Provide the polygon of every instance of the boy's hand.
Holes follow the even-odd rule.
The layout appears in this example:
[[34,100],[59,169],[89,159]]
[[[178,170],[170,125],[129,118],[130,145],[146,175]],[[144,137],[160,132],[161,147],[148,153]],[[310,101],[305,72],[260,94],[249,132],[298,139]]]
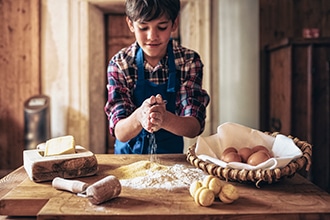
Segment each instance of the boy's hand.
[[162,99],[161,95],[158,94],[157,96],[152,96],[144,101],[141,106],[140,108],[141,112],[140,116],[138,120],[139,120],[142,127],[149,132],[152,133],[159,130],[162,126],[163,121],[164,123],[166,108],[166,102]]
[[155,98],[156,99],[156,103],[152,106],[151,105],[149,117],[150,117],[150,122],[152,125],[151,129],[153,132],[157,131],[162,128],[162,125],[165,119],[166,107],[166,100],[163,100],[162,96],[158,94]]
[[152,125],[149,120],[150,109],[152,105],[152,104],[156,102],[156,98],[153,96],[144,101],[140,107],[140,113],[138,119],[142,127],[149,132],[150,132]]

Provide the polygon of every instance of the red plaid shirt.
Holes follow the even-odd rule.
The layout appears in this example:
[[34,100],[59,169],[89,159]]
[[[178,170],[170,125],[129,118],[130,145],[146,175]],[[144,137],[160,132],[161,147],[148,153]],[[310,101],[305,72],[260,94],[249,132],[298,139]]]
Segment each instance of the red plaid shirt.
[[[137,107],[133,102],[133,94],[138,76],[135,60],[136,53],[139,46],[136,42],[131,45],[119,51],[110,61],[108,66],[107,75],[108,82],[107,86],[108,92],[108,99],[104,108],[109,121],[110,132],[113,136],[114,127],[118,121],[129,116]],[[192,116],[197,118],[200,123],[201,127],[200,133],[202,133],[205,127],[206,109],[209,102],[210,98],[206,91],[202,89],[203,65],[199,55],[193,51],[183,47],[173,40],[173,50],[177,72],[180,76],[180,86],[176,96],[176,114],[180,116]],[[144,62],[145,70],[145,78],[154,83],[159,84],[166,83],[168,79],[168,57],[166,54],[156,67],[152,68],[148,63]]]

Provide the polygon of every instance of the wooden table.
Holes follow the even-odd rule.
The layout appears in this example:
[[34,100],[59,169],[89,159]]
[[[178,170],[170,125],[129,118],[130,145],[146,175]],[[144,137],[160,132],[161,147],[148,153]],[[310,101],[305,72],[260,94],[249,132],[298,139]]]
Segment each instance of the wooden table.
[[[146,189],[141,190],[124,188],[120,196],[101,205],[92,205],[87,198],[78,197],[74,194],[52,188],[51,182],[35,183],[29,179],[23,167],[21,167],[0,180],[0,214],[7,216],[33,216],[38,219],[68,219],[79,216],[79,220],[88,219],[142,219],[194,219],[213,219],[217,218],[226,219],[330,219],[330,195],[298,174],[291,178],[286,178],[277,183],[269,184],[262,184],[258,190],[254,184],[240,183],[232,183],[238,187],[241,197],[232,204],[224,204],[217,199],[211,207],[202,207],[195,204],[187,189],[174,192],[162,190]],[[97,175],[91,177],[79,178],[79,180],[92,183],[106,176],[108,171],[119,166],[129,164],[141,160],[149,160],[149,155],[120,155],[104,154],[96,156],[100,166]],[[186,155],[157,155],[161,163],[166,165],[181,164],[190,165],[185,161]]]

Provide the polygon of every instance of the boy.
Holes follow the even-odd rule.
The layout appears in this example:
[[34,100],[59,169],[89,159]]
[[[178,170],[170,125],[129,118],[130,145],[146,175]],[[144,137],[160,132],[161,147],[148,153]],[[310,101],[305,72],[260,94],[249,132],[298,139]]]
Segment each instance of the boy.
[[203,65],[197,53],[183,47],[171,39],[171,33],[178,28],[178,16],[180,9],[180,0],[126,0],[126,19],[129,29],[135,34],[136,42],[118,52],[110,61],[108,67],[108,98],[105,109],[109,122],[110,133],[116,138],[115,147],[115,154],[127,154],[131,153],[140,154],[150,153],[150,143],[155,139],[157,146],[156,153],[183,153],[183,136],[192,138],[202,133],[205,125],[206,109],[209,102],[209,96],[206,91],[202,89],[202,71]]

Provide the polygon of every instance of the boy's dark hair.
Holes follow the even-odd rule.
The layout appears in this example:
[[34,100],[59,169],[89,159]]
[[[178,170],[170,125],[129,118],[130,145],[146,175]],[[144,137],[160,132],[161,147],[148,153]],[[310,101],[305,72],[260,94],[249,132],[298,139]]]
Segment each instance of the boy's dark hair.
[[139,20],[139,21],[143,22],[144,21],[150,21],[158,18],[163,15],[167,16],[174,24],[174,22],[178,15],[180,10],[180,0],[126,0],[125,7],[126,5],[126,14],[130,20],[135,21]]

